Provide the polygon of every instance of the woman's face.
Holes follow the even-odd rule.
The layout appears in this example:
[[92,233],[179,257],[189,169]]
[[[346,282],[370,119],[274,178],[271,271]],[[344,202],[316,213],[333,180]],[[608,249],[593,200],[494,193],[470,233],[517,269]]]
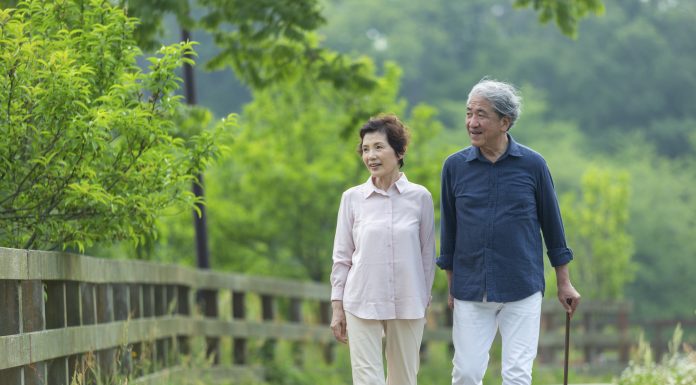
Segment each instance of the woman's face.
[[371,172],[372,177],[379,178],[389,177],[399,173],[399,161],[403,156],[397,155],[395,150],[390,146],[385,133],[379,132],[371,132],[364,135],[362,143],[362,159],[367,168]]

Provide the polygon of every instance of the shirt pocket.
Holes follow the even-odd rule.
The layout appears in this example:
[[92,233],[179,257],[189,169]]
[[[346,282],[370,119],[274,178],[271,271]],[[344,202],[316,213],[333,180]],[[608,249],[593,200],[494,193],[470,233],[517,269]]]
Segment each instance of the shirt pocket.
[[504,215],[501,219],[506,222],[509,221],[536,219],[537,215],[537,205],[534,190],[531,186],[519,185],[513,185],[503,193],[505,194],[500,200],[501,208],[500,213]]

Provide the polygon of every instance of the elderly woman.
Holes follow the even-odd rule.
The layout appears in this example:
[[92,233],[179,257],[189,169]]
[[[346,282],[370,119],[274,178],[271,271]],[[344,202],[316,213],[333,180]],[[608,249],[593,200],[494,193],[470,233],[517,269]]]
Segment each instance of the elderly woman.
[[416,385],[419,365],[419,353],[425,322],[425,312],[430,302],[434,271],[435,246],[434,233],[434,217],[432,197],[427,188],[410,182],[400,170],[403,165],[408,141],[408,130],[395,115],[381,115],[369,120],[360,130],[361,141],[358,152],[371,175],[365,183],[351,188],[343,193],[338,214],[333,255],[333,266],[331,276],[333,313],[331,325],[336,340],[349,345],[354,385],[372,385],[385,384],[383,364],[382,337],[386,339],[385,352],[387,364],[386,385]]

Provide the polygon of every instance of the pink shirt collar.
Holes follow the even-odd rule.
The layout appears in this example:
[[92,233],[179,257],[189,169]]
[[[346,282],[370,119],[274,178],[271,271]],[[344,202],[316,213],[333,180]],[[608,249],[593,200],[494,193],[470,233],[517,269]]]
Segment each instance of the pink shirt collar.
[[[376,187],[373,182],[370,176],[364,185],[363,183],[362,193],[363,191],[363,198],[366,199],[374,193],[384,195],[388,195],[388,193]],[[399,194],[403,193],[408,189],[410,185],[405,173],[401,172],[401,176],[395,183],[393,186]]]

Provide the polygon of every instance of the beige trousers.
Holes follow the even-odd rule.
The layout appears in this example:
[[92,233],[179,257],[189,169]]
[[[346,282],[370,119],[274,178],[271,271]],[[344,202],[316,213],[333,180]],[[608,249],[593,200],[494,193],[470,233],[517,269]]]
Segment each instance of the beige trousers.
[[420,361],[419,352],[425,324],[425,318],[417,319],[373,320],[358,318],[346,311],[347,330],[353,380],[353,385],[384,385],[385,381],[382,351],[382,339],[385,338],[385,353],[387,364],[386,385],[416,385]]

